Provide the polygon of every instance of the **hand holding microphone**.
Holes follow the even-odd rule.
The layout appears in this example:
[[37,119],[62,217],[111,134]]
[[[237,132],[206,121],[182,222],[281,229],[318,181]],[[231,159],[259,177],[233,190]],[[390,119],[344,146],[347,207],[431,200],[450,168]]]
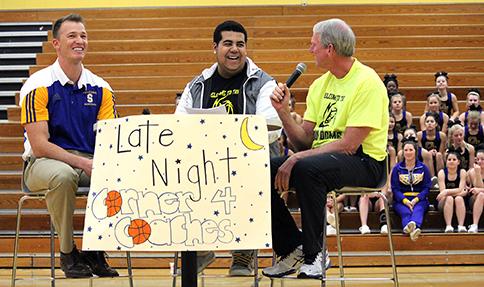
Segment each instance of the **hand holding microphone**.
[[283,101],[286,95],[290,95],[288,88],[290,88],[299,77],[302,73],[304,73],[307,67],[305,63],[299,63],[294,71],[289,77],[286,82],[285,85],[281,83],[278,83],[278,85],[275,89],[271,98],[272,98],[273,102],[280,103]]

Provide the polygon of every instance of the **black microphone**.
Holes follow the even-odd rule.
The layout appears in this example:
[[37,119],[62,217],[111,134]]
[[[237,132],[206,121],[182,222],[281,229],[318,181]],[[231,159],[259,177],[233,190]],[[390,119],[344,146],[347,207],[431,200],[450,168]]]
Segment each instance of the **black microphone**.
[[299,77],[299,76],[305,72],[307,67],[305,63],[299,63],[293,73],[291,74],[286,82],[287,87],[290,88]]

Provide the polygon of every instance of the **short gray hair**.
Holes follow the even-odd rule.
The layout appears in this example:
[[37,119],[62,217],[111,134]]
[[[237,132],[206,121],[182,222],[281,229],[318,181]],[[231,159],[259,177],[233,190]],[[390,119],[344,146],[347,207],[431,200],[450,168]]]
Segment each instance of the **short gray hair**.
[[314,25],[313,29],[313,33],[319,34],[321,44],[326,48],[329,44],[333,44],[335,50],[338,55],[343,56],[349,57],[353,55],[355,50],[355,45],[356,41],[355,36],[350,26],[341,19],[334,18],[328,20],[322,21]]

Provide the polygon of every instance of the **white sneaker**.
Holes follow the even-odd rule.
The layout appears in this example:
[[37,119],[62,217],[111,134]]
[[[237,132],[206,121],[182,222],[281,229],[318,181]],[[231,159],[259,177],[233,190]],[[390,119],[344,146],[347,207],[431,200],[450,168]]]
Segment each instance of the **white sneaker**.
[[[297,277],[300,278],[312,278],[317,279],[321,278],[322,274],[322,252],[319,252],[316,257],[314,261],[310,264],[303,264],[300,269],[299,273]],[[331,268],[331,263],[328,252],[326,250],[325,266],[326,271],[327,269]]]
[[336,232],[336,228],[331,225],[328,224],[326,228],[326,236],[332,236],[336,235],[337,231]]
[[409,234],[414,231],[416,227],[416,223],[414,221],[410,221],[403,229],[403,232],[407,234]]
[[388,234],[388,225],[385,224],[384,226],[383,224],[380,230],[380,234]]
[[327,223],[334,227],[335,227],[335,215],[333,213],[329,212],[327,212]]
[[447,225],[444,232],[447,233],[452,233],[454,232],[454,228],[450,225]]
[[410,237],[412,241],[416,241],[421,233],[421,229],[419,228],[414,229],[410,234]]
[[295,273],[301,266],[304,261],[304,255],[302,249],[302,244],[294,250],[289,254],[278,259],[277,263],[273,266],[262,269],[262,274],[268,277],[283,277],[283,276]]
[[461,233],[467,232],[467,228],[464,226],[458,225],[457,230],[460,234]]
[[360,233],[363,234],[370,234],[371,232],[370,228],[366,225],[362,225],[359,229]]
[[478,226],[477,224],[473,224],[469,226],[468,233],[477,233],[478,231]]
[[349,212],[357,212],[357,208],[352,206],[349,207]]

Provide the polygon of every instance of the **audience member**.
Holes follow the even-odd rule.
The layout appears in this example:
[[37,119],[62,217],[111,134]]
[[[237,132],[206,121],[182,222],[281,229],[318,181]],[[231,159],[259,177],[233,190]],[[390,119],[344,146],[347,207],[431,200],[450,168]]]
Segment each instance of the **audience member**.
[[439,210],[443,212],[446,225],[445,230],[446,233],[450,233],[454,231],[452,224],[452,219],[454,211],[454,205],[458,223],[457,230],[459,232],[468,232],[464,224],[466,209],[464,199],[467,195],[466,186],[466,179],[467,175],[465,170],[460,167],[460,154],[451,148],[447,151],[445,168],[438,173],[439,187],[440,192],[437,196],[438,206]]
[[468,232],[471,233],[478,233],[478,224],[482,214],[484,205],[484,146],[482,143],[478,148],[476,158],[476,162],[473,168],[469,171],[469,175],[472,185],[469,191],[470,197],[469,202],[469,206],[472,210],[472,223],[469,227]]
[[[353,55],[355,47],[355,36],[350,27],[341,19],[330,19],[316,24],[313,29],[310,51],[314,56],[316,65],[328,71],[311,84],[307,98],[307,107],[302,125],[297,124],[291,116],[289,108],[290,92],[285,84],[279,83],[271,97],[272,103],[278,113],[290,141],[299,151],[292,156],[271,159],[271,172],[272,194],[271,198],[273,249],[279,257],[275,265],[264,269],[262,274],[272,277],[279,277],[299,271],[298,278],[320,278],[324,268],[329,268],[330,263],[327,251],[323,253],[322,246],[325,239],[323,222],[325,214],[326,193],[330,191],[347,185],[360,186],[375,186],[383,174],[386,154],[386,135],[388,127],[388,100],[384,85],[374,70],[360,63]],[[289,189],[290,186],[295,188],[301,210],[302,232],[298,227],[277,192]]]
[[425,129],[417,133],[418,142],[420,147],[422,147],[428,151],[432,155],[433,169],[436,175],[444,166],[443,157],[446,147],[447,139],[446,135],[442,132],[438,130],[436,121],[437,115],[434,113],[428,112],[426,116],[425,123]]
[[478,144],[484,143],[484,129],[481,123],[481,117],[480,112],[475,110],[468,111],[467,120],[467,124],[464,125],[464,141],[468,143],[473,146],[476,151]]
[[25,129],[25,150],[23,157],[26,163],[23,176],[25,184],[31,192],[46,192],[47,207],[60,241],[60,267],[68,278],[92,277],[92,275],[113,277],[118,275],[117,271],[108,266],[104,252],[100,251],[79,252],[73,241],[73,216],[78,185],[89,186],[92,169],[95,140],[94,124],[99,120],[116,118],[115,99],[111,88],[108,83],[85,68],[82,63],[88,47],[88,37],[82,16],[75,14],[70,14],[54,22],[52,43],[57,55],[57,60],[51,65],[33,74],[24,84],[20,93],[20,102],[22,107],[21,122]]
[[395,74],[385,74],[384,77],[383,81],[387,90],[387,94],[389,98],[393,95],[399,92],[398,87],[399,89],[397,77]]
[[433,113],[438,126],[438,130],[443,132],[447,135],[449,116],[440,110],[440,99],[438,93],[430,93],[427,97],[426,107],[426,111],[422,115],[419,120],[420,126],[420,130],[426,130],[425,119],[428,114]]
[[474,147],[464,141],[464,129],[458,122],[449,127],[448,143],[449,149],[452,149],[458,153],[460,157],[460,167],[467,171],[469,170],[469,168],[474,166],[475,152]]
[[[429,151],[422,147],[418,146],[417,149],[417,159],[425,164],[430,171],[432,178],[432,184],[436,184],[437,182],[437,178],[434,172],[433,167],[433,161],[432,156]],[[404,141],[409,138],[412,138],[416,139],[417,137],[417,132],[415,127],[411,125],[411,127],[406,129],[403,135],[403,141]],[[404,159],[403,152],[403,147],[402,150],[397,154],[398,160],[398,161],[402,161]]]
[[480,104],[480,90],[476,88],[471,88],[470,90],[469,88],[466,98],[466,106],[467,110],[459,116],[459,121],[465,125],[467,124],[467,122],[468,112],[474,110],[474,111],[478,111],[480,115],[480,119],[481,123],[484,123],[484,113],[482,113],[482,108]]
[[459,117],[459,110],[457,97],[452,93],[448,91],[448,82],[449,78],[447,72],[442,71],[434,74],[435,78],[436,88],[440,98],[440,103],[441,105],[440,110],[447,114],[449,117],[449,121],[453,121]]
[[393,209],[401,218],[402,222],[403,232],[410,235],[411,241],[416,241],[421,233],[421,227],[424,216],[429,206],[428,198],[427,198],[431,184],[431,177],[429,169],[417,158],[417,143],[415,137],[404,139],[403,148],[403,160],[396,164],[391,173],[391,186],[393,194]]
[[394,129],[398,132],[402,134],[405,130],[407,128],[412,124],[412,114],[406,110],[405,105],[405,100],[403,95],[399,93],[391,95],[391,112],[395,119],[395,125]]

